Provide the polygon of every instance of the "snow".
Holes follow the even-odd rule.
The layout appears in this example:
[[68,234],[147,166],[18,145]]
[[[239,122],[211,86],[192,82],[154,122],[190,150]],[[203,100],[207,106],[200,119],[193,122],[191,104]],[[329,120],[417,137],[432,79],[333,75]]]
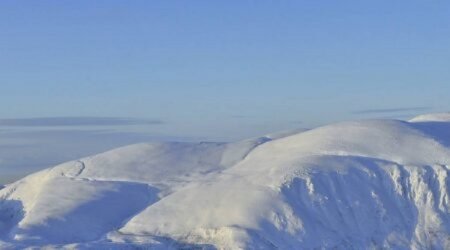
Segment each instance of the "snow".
[[435,113],[433,114],[427,114],[418,116],[410,120],[412,122],[425,122],[429,121],[442,122],[449,122],[450,120],[450,113]]
[[410,121],[376,120],[345,122],[307,130],[279,133],[232,143],[157,143],[132,145],[50,168],[26,177],[0,190],[0,248],[52,247],[61,248],[131,249],[135,247],[158,249],[202,248],[207,249],[305,249],[323,248],[350,249],[384,248],[393,249],[450,249],[450,120],[441,115],[424,115]]

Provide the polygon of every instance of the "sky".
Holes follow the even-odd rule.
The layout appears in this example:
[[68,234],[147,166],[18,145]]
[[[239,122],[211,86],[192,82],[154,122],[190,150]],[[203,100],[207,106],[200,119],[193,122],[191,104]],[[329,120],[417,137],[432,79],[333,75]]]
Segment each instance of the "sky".
[[28,1],[2,0],[0,5],[0,141],[7,149],[12,137],[30,147],[29,138],[50,136],[40,140],[55,146],[70,142],[70,138],[90,138],[90,144],[107,140],[104,134],[113,134],[114,142],[110,146],[147,140],[231,141],[299,127],[312,127],[343,120],[378,118],[406,118],[425,113],[449,111],[450,73],[450,1],[303,1],[247,1],[177,1],[53,0]]

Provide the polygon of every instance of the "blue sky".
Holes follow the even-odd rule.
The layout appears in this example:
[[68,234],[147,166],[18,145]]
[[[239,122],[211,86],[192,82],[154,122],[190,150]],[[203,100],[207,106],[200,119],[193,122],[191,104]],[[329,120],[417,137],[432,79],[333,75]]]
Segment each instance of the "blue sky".
[[297,127],[310,127],[341,120],[385,117],[390,118],[404,118],[417,114],[450,110],[448,95],[450,91],[450,1],[195,1],[44,1],[27,1],[5,0],[0,3],[0,119],[32,119],[67,117],[98,118],[102,117],[156,120],[161,123],[126,127],[160,137],[164,135],[193,140],[234,140]]
[[445,1],[204,1],[1,1],[0,6],[0,70],[1,84],[0,117],[7,118],[86,116],[131,117],[166,120],[171,132],[199,136],[211,136],[225,129],[233,133],[243,125],[241,136],[245,136],[248,127],[260,127],[249,131],[261,132],[287,128],[299,121],[308,126],[362,117],[354,113],[361,109],[396,109],[428,107],[438,111],[449,109],[446,93],[450,93],[450,45],[450,3]]

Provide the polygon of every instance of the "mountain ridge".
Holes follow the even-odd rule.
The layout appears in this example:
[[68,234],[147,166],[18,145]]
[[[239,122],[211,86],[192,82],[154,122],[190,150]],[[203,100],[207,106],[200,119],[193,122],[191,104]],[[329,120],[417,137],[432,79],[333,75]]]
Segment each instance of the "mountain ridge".
[[0,190],[0,209],[5,215],[0,218],[0,246],[6,248],[22,247],[113,248],[117,249],[139,247],[154,249],[202,248],[207,249],[280,249],[347,248],[445,249],[450,247],[450,177],[450,117],[440,114],[420,116],[409,121],[389,120],[374,120],[343,122],[296,133],[282,133],[231,143],[157,143],[132,145],[56,166],[28,176]]

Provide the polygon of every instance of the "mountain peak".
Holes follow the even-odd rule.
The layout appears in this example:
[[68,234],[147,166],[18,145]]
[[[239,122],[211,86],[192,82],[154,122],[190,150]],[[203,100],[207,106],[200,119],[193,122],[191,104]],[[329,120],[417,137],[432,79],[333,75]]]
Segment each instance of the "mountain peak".
[[[443,119],[444,115],[424,115],[411,122],[391,120],[376,120],[343,122],[309,130],[283,133],[231,143],[153,143],[132,145],[56,166],[28,176],[0,190],[0,247],[59,247],[121,249],[131,247],[159,249],[198,248],[211,249],[231,249],[396,248],[403,249],[446,248],[450,247],[450,205],[449,198],[450,168],[450,123]],[[438,119],[442,122],[436,123],[417,122]]]

